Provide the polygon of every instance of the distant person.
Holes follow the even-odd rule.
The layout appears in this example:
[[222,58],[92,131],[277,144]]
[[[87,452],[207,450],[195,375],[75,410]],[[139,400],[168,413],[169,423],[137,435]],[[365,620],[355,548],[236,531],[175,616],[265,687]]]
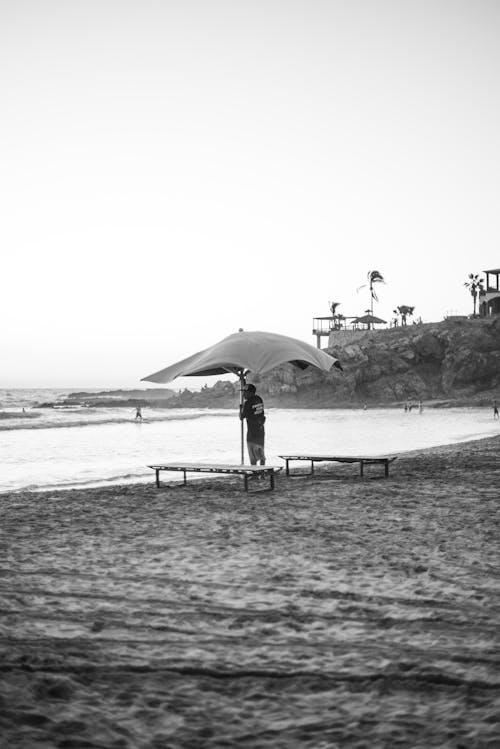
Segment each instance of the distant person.
[[409,409],[409,405],[408,402],[406,402],[404,408],[405,413],[407,413]]
[[240,414],[240,420],[247,420],[247,447],[251,465],[257,465],[258,460],[261,465],[265,465],[266,461],[264,448],[265,438],[265,431],[264,427],[265,419],[264,406],[262,398],[256,394],[256,390],[255,385],[251,384],[244,385],[244,402],[241,407]]
[[497,403],[496,399],[493,404],[493,415],[494,419],[498,419],[499,417],[499,412],[497,404]]
[[139,404],[136,408],[136,411],[135,420],[141,420],[142,422],[142,410],[140,405]]
[[418,406],[420,415],[423,411],[423,405],[421,400],[420,399]]

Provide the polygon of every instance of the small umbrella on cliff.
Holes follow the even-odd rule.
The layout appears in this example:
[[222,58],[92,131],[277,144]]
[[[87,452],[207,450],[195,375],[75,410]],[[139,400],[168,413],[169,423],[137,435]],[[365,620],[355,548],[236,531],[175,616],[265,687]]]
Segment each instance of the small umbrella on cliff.
[[356,318],[351,322],[354,324],[359,324],[357,323],[366,324],[369,328],[375,324],[386,324],[386,321],[380,318],[370,314],[366,314],[366,315]]
[[[142,378],[143,382],[168,383],[180,376],[207,376],[233,373],[238,375],[240,382],[240,406],[242,402],[246,375],[250,372],[254,375],[263,374],[285,363],[290,363],[302,370],[312,366],[327,373],[334,366],[342,370],[339,360],[325,352],[297,339],[277,334],[257,331],[249,332],[240,331],[225,338],[212,346],[157,372]],[[241,463],[244,463],[243,423],[241,423]]]

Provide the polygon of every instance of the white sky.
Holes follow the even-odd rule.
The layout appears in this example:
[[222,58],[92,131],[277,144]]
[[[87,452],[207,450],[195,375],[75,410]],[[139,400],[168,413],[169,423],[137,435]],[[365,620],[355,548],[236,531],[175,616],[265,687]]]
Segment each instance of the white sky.
[[447,313],[472,313],[472,299],[463,285],[469,273],[500,267],[500,2],[496,0],[64,0],[0,0],[0,251],[2,275],[0,298],[0,387],[137,387],[141,378],[215,342],[240,328],[289,334],[314,344],[312,317],[328,314],[328,301],[340,301],[343,315],[361,314],[370,306],[367,292],[355,292],[375,268],[387,278],[374,313],[388,320],[395,305],[410,304],[425,321],[440,320]]

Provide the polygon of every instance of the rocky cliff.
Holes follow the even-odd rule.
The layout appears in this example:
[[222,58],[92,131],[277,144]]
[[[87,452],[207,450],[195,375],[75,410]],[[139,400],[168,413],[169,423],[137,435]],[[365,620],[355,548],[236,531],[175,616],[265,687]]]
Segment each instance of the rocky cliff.
[[[261,377],[248,378],[256,383],[268,406],[299,407],[321,407],[373,405],[396,405],[407,400],[420,400],[441,405],[489,403],[493,397],[500,397],[500,315],[487,319],[461,319],[375,331],[361,331],[345,334],[341,331],[332,335],[328,351],[340,359],[344,372],[334,370],[327,375],[311,369],[303,373],[288,365]],[[227,382],[221,382],[199,393],[182,392],[169,400],[168,406],[234,406],[238,385]]]
[[335,353],[343,363],[345,374],[343,380],[336,389],[337,397],[360,401],[364,400],[388,403],[410,399],[434,400],[439,399],[472,401],[495,392],[500,387],[500,317],[485,319],[463,319],[360,333],[358,340],[343,344],[340,332],[331,342]]

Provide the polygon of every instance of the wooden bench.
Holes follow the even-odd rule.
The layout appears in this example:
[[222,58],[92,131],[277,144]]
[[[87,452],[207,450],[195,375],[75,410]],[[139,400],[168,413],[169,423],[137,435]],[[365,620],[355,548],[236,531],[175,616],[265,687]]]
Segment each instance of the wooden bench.
[[248,481],[250,477],[258,477],[269,476],[270,480],[270,485],[269,490],[273,490],[275,486],[275,474],[281,471],[283,467],[277,466],[262,466],[215,464],[181,463],[164,463],[166,464],[149,465],[156,473],[156,486],[160,488],[160,471],[175,471],[183,473],[183,486],[187,483],[186,473],[190,472],[199,473],[226,474],[239,475],[243,476],[245,491],[248,491]]
[[397,455],[375,456],[345,456],[323,455],[313,455],[298,454],[296,455],[280,455],[280,457],[285,460],[286,466],[286,475],[290,477],[289,464],[292,461],[310,461],[311,465],[311,469],[309,473],[294,474],[297,475],[312,475],[314,472],[314,462],[321,462],[359,463],[360,467],[360,476],[363,477],[364,473],[364,465],[379,464],[384,465],[385,473],[385,477],[389,477],[389,464],[393,461],[397,459]]

